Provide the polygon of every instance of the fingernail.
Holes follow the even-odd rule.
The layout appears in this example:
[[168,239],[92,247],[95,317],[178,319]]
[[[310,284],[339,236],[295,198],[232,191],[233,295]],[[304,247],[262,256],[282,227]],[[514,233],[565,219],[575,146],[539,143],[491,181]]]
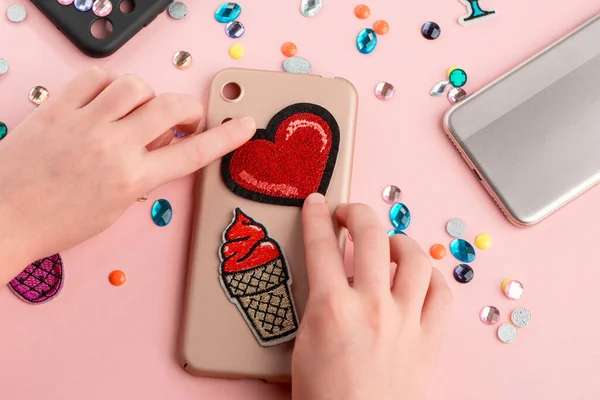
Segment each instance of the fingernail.
[[251,117],[250,117],[247,116],[240,119],[240,122],[244,128],[250,131],[255,131],[256,129],[256,127],[254,119]]
[[306,198],[306,202],[309,204],[322,204],[326,203],[326,199],[325,198],[322,194],[318,193],[314,193],[312,194],[311,194]]

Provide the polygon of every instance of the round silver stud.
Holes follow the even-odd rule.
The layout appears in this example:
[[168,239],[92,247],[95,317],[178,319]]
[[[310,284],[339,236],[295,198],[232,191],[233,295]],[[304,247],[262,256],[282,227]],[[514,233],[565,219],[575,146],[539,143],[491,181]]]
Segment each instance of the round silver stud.
[[446,226],[446,230],[449,235],[456,238],[459,238],[465,234],[466,228],[466,223],[462,220],[458,218],[454,218],[450,220],[449,220]]
[[497,333],[498,337],[502,342],[507,343],[513,343],[517,336],[517,331],[515,327],[509,324],[502,324],[498,329]]
[[188,9],[187,5],[184,3],[180,1],[175,1],[169,5],[168,9],[168,13],[170,17],[177,20],[182,19],[187,15]]
[[524,308],[517,308],[512,312],[511,316],[511,320],[515,326],[520,327],[518,328],[526,327],[531,321],[531,314],[528,309]]
[[23,5],[15,4],[9,7],[7,11],[7,16],[10,21],[14,23],[18,23],[23,21],[26,17],[27,13],[25,8]]

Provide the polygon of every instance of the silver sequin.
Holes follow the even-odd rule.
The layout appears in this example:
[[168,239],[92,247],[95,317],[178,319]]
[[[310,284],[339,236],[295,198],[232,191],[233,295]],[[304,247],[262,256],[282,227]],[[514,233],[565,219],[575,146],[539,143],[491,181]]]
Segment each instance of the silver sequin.
[[528,309],[524,308],[517,308],[512,312],[511,316],[511,320],[515,326],[522,328],[522,327],[526,327],[531,321],[531,314]]
[[306,17],[310,17],[314,16],[320,12],[322,7],[322,0],[301,0],[300,8],[302,15]]
[[517,331],[515,327],[509,324],[502,324],[498,329],[497,333],[498,337],[502,342],[506,343],[510,343],[514,341],[516,339],[517,335]]
[[26,10],[24,6],[15,4],[10,6],[7,11],[7,16],[8,18],[11,22],[16,23],[23,21],[26,17]]
[[311,69],[311,63],[304,58],[296,56],[285,59],[283,65],[283,69],[287,72],[297,73],[302,74],[306,74],[310,73]]
[[466,231],[466,223],[462,220],[458,218],[454,218],[450,220],[449,220],[446,226],[446,230],[449,235],[456,238],[461,238],[459,237],[463,236]]
[[186,4],[180,1],[176,1],[172,3],[171,3],[168,8],[168,13],[171,18],[179,20],[179,19],[183,19],[187,14],[188,10],[188,8]]
[[465,90],[461,88],[452,88],[448,93],[448,99],[452,105],[456,104],[461,101],[465,99],[467,96],[467,94]]
[[442,81],[438,83],[431,89],[430,94],[431,96],[436,97],[440,97],[445,93],[452,87],[449,82],[449,81],[445,80],[447,81]]
[[4,59],[0,58],[0,75],[3,75],[7,73],[9,68],[8,62]]

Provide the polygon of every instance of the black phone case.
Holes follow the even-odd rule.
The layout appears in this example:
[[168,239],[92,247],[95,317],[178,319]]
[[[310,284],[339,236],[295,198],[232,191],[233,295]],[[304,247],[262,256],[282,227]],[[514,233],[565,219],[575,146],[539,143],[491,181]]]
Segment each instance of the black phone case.
[[134,0],[135,8],[131,13],[126,14],[120,11],[120,5],[123,0],[113,0],[113,11],[105,18],[113,24],[113,32],[103,39],[96,39],[91,32],[91,27],[94,22],[102,18],[95,15],[92,10],[85,12],[78,11],[73,4],[68,6],[62,5],[55,0],[30,0],[76,47],[88,56],[98,58],[107,57],[115,52],[143,28],[148,25],[163,11],[168,7],[172,0]]

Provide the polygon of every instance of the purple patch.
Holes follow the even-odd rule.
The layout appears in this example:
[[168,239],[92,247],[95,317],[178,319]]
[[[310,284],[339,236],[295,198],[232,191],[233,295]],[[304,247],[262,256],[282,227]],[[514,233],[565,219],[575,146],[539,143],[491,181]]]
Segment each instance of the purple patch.
[[31,304],[38,304],[43,303],[51,299],[59,293],[62,287],[63,277],[63,265],[62,260],[59,254],[58,254],[39,260],[29,265],[8,284],[12,291],[22,300]]

